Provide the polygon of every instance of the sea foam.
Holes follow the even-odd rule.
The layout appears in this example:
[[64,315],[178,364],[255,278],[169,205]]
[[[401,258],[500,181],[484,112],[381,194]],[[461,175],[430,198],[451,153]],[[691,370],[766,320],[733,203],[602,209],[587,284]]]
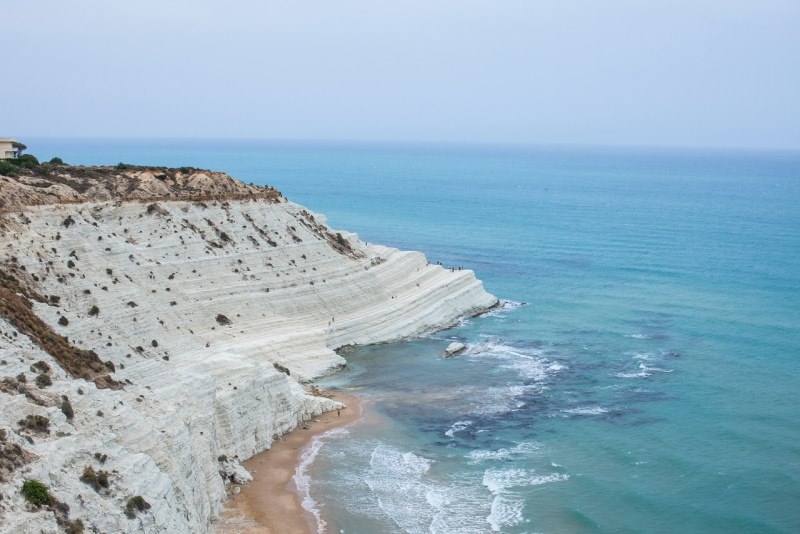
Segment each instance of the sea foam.
[[485,470],[482,483],[493,495],[490,514],[486,518],[492,531],[499,532],[505,527],[513,526],[522,523],[524,503],[524,488],[534,486],[568,480],[570,475],[557,473],[542,475],[536,474],[534,470],[514,468],[498,469],[491,468]]
[[322,448],[327,438],[348,433],[347,428],[337,428],[328,431],[320,435],[314,436],[309,444],[304,450],[301,455],[299,464],[296,468],[293,480],[302,498],[301,505],[314,516],[317,524],[317,533],[325,533],[327,525],[321,514],[321,509],[319,505],[313,498],[310,493],[311,485],[311,478],[308,471]]

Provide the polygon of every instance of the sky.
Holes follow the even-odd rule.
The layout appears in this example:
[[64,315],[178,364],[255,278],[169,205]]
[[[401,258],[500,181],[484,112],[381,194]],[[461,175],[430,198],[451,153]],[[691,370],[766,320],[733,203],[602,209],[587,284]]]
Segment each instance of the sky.
[[649,0],[166,0],[0,0],[0,46],[4,60],[0,75],[0,136],[160,138],[224,138],[476,142],[800,149],[800,1],[796,0]]

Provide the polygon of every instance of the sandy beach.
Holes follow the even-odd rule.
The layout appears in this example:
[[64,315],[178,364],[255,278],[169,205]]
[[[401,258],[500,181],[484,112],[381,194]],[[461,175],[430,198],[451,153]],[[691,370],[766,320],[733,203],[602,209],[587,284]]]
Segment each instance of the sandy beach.
[[217,534],[281,534],[285,533],[312,534],[316,529],[314,517],[303,508],[293,478],[303,450],[311,441],[313,437],[356,421],[361,415],[361,406],[358,398],[341,392],[332,392],[333,398],[345,404],[345,410],[327,412],[306,422],[274,443],[271,448],[243,462],[244,467],[253,475],[253,481],[240,487],[240,492],[231,495],[214,529]]

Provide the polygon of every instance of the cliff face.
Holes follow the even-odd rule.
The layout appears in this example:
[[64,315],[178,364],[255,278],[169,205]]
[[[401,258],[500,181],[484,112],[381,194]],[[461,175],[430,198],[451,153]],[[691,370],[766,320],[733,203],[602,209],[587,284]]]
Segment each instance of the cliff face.
[[[283,199],[274,189],[246,186],[222,174],[174,172],[177,180],[152,178],[167,189],[141,195],[144,170],[128,175],[128,194],[100,180],[82,193],[74,185],[50,184],[61,192],[30,192],[32,177],[8,179],[0,185],[6,209],[0,228],[0,270],[6,275],[5,300],[19,297],[52,333],[28,329],[29,320],[0,313],[0,447],[14,451],[0,467],[0,532],[57,531],[55,513],[26,506],[20,491],[24,479],[37,479],[49,486],[54,497],[69,506],[69,516],[100,532],[206,532],[225,499],[225,481],[245,477],[237,462],[269,447],[275,439],[308,418],[335,407],[334,401],[313,394],[304,383],[345,364],[333,350],[343,346],[395,340],[448,326],[462,316],[477,313],[497,303],[470,271],[451,271],[428,264],[422,254],[366,244],[353,235],[328,229],[323,218]],[[59,337],[76,351],[75,362],[89,362],[91,352],[112,372],[102,380],[97,366],[86,376],[58,360],[63,354],[44,340]],[[108,483],[95,489],[80,480],[86,467],[108,473]],[[129,497],[142,496],[152,508],[127,517],[124,510]],[[106,201],[36,205],[50,198],[81,202],[91,190]]]

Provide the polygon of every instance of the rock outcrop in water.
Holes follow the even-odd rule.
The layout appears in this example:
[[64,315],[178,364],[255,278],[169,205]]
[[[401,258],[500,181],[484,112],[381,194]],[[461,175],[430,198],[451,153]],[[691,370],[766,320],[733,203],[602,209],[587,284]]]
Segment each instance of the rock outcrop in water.
[[465,351],[467,347],[464,343],[458,342],[451,342],[445,349],[443,354],[445,358],[454,357],[459,355]]
[[[396,340],[452,325],[460,317],[481,312],[497,303],[470,271],[451,271],[428,263],[422,254],[366,244],[352,234],[328,229],[324,218],[288,201],[274,189],[243,184],[226,175],[191,169],[83,168],[60,166],[0,179],[0,463],[0,532],[54,532],[79,519],[90,532],[208,532],[226,497],[226,482],[243,478],[238,462],[270,447],[274,440],[308,418],[335,407],[334,401],[314,394],[308,382],[345,364],[335,350],[343,346]],[[21,493],[24,480],[38,480],[48,487],[52,500],[36,508]]]

